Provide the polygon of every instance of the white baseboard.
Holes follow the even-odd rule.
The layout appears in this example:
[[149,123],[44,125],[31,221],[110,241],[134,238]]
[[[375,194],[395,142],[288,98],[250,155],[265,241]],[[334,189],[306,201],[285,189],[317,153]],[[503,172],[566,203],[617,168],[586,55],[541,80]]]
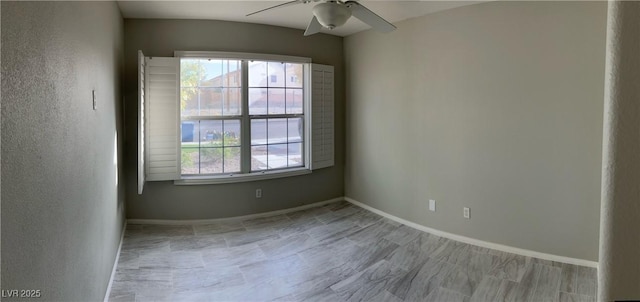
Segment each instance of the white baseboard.
[[340,197],[314,203],[286,209],[273,211],[234,217],[212,219],[192,220],[167,220],[145,219],[128,219],[127,224],[144,224],[167,225],[192,225],[207,224],[232,220],[243,219],[250,219],[278,215],[303,210],[345,200],[343,197]]
[[104,298],[103,302],[108,302],[113,283],[113,281],[115,277],[120,254],[126,229],[127,223],[127,221],[125,220],[121,234],[120,240],[116,255],[112,269],[112,270],[108,285]]
[[547,260],[582,266],[597,268],[598,262],[581,259],[567,257],[550,254],[494,243],[446,232],[424,226],[398,217],[377,209],[348,197],[344,197],[345,200],[355,205],[387,218],[418,230],[423,231],[438,236],[443,237],[465,243],[487,248],[515,254]]

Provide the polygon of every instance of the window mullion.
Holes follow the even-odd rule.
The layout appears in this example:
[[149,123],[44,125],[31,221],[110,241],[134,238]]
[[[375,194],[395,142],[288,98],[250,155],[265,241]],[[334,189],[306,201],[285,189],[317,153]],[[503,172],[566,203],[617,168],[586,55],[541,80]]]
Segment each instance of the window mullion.
[[249,103],[248,99],[249,97],[248,88],[249,84],[248,79],[248,60],[241,60],[241,95],[242,107],[241,111],[242,115],[241,124],[241,173],[249,173],[251,170],[251,122],[249,116]]
[[183,121],[191,121],[210,120],[236,120],[241,119],[244,117],[241,115],[231,115],[227,116],[184,116],[180,119]]

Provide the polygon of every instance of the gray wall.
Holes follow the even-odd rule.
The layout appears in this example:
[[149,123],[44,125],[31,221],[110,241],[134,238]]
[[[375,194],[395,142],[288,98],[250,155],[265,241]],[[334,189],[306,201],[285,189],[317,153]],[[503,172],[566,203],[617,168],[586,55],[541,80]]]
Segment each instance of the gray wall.
[[[302,30],[297,30],[263,25],[218,21],[184,20],[156,20],[126,19],[125,24],[125,101],[127,207],[127,217],[139,219],[207,219],[236,216],[283,209],[343,196],[344,192],[344,89],[343,38],[321,34],[305,37]],[[334,167],[315,171],[309,175],[244,183],[192,186],[176,186],[171,182],[147,182],[143,194],[138,196],[136,189],[137,177],[136,152],[137,132],[136,125],[137,53],[140,49],[148,56],[173,56],[174,50],[211,51],[230,51],[288,55],[310,57],[313,62],[335,66],[336,100],[335,109],[336,163]],[[263,197],[256,200],[254,191],[258,188],[263,189]]]
[[604,122],[602,193],[599,268],[598,301],[626,301],[637,300],[640,295],[640,243],[638,235],[640,228],[640,155],[640,89],[638,82],[640,78],[640,1],[610,1],[608,9],[607,46]]
[[[114,262],[124,221],[124,192],[121,180],[117,181],[116,164],[121,168],[120,149],[116,145],[116,134],[121,134],[121,97],[120,84],[123,62],[123,21],[115,2],[2,2],[1,28],[2,50],[2,183],[1,187],[2,257],[1,289],[40,289],[43,301],[97,301],[103,299]],[[92,111],[92,88],[97,91],[98,111]]]
[[[347,196],[389,213],[432,228],[477,239],[540,252],[594,261],[598,261],[598,244],[606,17],[606,2],[492,2],[450,10],[398,23],[398,30],[390,34],[366,32],[345,38],[345,56],[347,75],[347,162],[345,178]],[[437,200],[437,212],[428,212],[428,198]],[[471,207],[471,220],[461,217],[464,206]]]

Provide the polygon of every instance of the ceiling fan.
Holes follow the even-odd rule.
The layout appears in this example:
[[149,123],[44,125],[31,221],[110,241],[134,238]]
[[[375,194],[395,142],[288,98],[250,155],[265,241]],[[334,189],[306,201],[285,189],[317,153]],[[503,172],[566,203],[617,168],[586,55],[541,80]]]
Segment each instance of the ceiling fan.
[[[361,21],[369,25],[374,29],[383,32],[388,32],[393,31],[396,27],[361,4],[353,0],[342,1],[338,0],[327,0],[325,2],[315,5],[313,9],[313,17],[306,30],[304,35],[307,36],[320,32],[321,28],[333,29],[340,26],[344,25],[352,15]],[[297,4],[306,4],[312,2],[318,2],[321,0],[295,0],[267,8],[245,15],[249,16],[269,10]]]

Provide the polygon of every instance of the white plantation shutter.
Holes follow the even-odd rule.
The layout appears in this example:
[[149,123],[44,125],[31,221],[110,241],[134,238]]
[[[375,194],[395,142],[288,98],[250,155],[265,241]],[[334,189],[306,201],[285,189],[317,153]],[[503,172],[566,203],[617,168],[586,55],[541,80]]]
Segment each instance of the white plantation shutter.
[[145,138],[144,133],[145,129],[144,126],[144,116],[145,104],[144,100],[145,96],[145,58],[143,53],[139,49],[138,54],[138,81],[139,85],[138,90],[138,120],[137,118],[138,135],[138,194],[142,194],[145,182],[145,164],[144,166],[145,156],[144,144]]
[[311,98],[311,170],[334,166],[334,67],[326,65],[312,64],[311,90],[312,88]]
[[180,118],[179,95],[179,85],[180,69],[179,58],[147,57],[146,62],[145,83],[146,90],[145,101],[145,127],[146,133],[144,146],[146,151],[144,164],[146,173],[145,178],[149,181],[171,180],[180,179]]

